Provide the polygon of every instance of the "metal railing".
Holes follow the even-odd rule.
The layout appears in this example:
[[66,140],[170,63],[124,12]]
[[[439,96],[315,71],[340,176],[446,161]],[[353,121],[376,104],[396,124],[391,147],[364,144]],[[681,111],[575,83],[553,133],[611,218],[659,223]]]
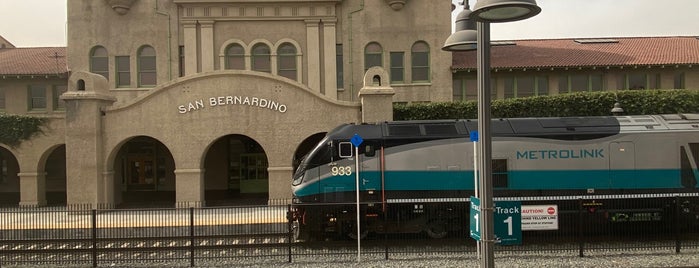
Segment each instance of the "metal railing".
[[[286,217],[293,207],[287,203],[279,205],[156,209],[93,209],[89,206],[45,207],[37,208],[0,208],[0,265],[44,265],[69,264],[98,267],[116,264],[149,263],[182,266],[195,266],[212,261],[224,261],[249,259],[276,262],[291,262],[300,257],[332,258],[338,256],[356,254],[356,242],[345,237],[325,234],[326,239],[302,242],[293,239],[293,224]],[[552,251],[584,256],[589,252],[602,251],[629,251],[650,249],[669,253],[678,253],[687,248],[699,248],[699,198],[690,196],[619,199],[612,196],[593,199],[543,200],[522,200],[522,205],[558,205],[556,230],[522,231],[522,245],[496,246],[496,252],[504,253]],[[465,200],[452,200],[448,202],[433,202],[431,206],[443,206],[458,214],[458,228],[451,228],[447,237],[435,240],[420,232],[410,233],[375,232],[362,240],[362,255],[388,259],[392,256],[452,252],[469,254],[476,251],[476,242],[469,237],[468,213],[469,202]],[[402,205],[416,206],[426,201],[405,199],[400,204],[387,203],[384,220],[391,218],[390,213],[407,214],[420,212],[397,209]],[[312,209],[333,210],[329,205],[294,205]],[[397,226],[403,230],[409,227]]]

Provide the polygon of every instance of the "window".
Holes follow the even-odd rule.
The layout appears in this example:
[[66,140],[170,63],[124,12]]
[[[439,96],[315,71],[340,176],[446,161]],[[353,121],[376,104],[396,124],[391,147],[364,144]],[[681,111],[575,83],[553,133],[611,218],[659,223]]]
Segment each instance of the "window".
[[516,98],[536,96],[548,94],[548,78],[544,76],[513,76],[509,77],[505,77],[504,82],[504,98]]
[[46,109],[46,87],[42,85],[30,85],[29,88],[29,110],[42,110]]
[[685,77],[684,73],[679,73],[674,75],[674,89],[685,89]]
[[577,92],[596,91],[600,91],[604,90],[603,85],[603,78],[602,74],[573,74],[575,75],[563,76],[559,77],[559,93],[570,93]]
[[[453,101],[473,101],[477,100],[478,94],[477,96],[478,88],[477,81],[476,77],[469,77],[467,78],[457,79],[453,80]],[[493,78],[491,78],[491,99],[497,99],[496,80]]]
[[253,47],[252,52],[252,70],[257,71],[271,73],[271,52],[269,47],[265,44],[258,44]]
[[57,85],[53,87],[53,104],[54,110],[65,110],[65,101],[60,99],[60,96],[67,91],[67,85]]
[[284,77],[294,80],[297,80],[297,75],[296,48],[292,44],[288,43],[284,43],[277,49],[277,63],[278,69],[277,74]]
[[337,89],[341,89],[344,88],[343,67],[343,61],[344,63],[343,54],[343,48],[342,44],[337,44],[336,47],[336,72]]
[[104,47],[100,46],[95,46],[92,50],[90,54],[90,72],[101,75],[108,79],[109,79],[108,62],[108,55],[107,51]]
[[338,146],[339,148],[339,157],[342,158],[349,158],[353,156],[353,147],[352,143],[348,142],[340,142]]
[[245,68],[245,51],[243,47],[239,44],[231,44],[226,48],[225,63],[225,69],[244,70]]
[[118,56],[115,57],[117,73],[116,74],[116,80],[117,87],[125,87],[130,86],[130,56]]
[[144,46],[139,49],[138,56],[138,86],[155,86],[157,83],[156,60],[156,54],[154,49],[150,46]]
[[429,46],[424,42],[420,41],[415,43],[412,47],[411,52],[412,74],[412,83],[417,81],[422,82],[430,81],[430,77],[429,74],[430,70],[429,65]]
[[649,74],[645,73],[632,73],[621,76],[618,85],[619,89],[642,90],[640,89],[658,89],[658,84],[660,80],[658,75]]
[[382,67],[383,66],[382,61],[382,46],[377,43],[373,42],[368,44],[365,48],[364,62],[365,66],[364,69],[365,73],[369,68],[376,66]]
[[0,110],[2,110],[6,109],[6,99],[5,95],[6,93],[4,88],[0,88]]
[[390,77],[391,83],[400,83],[404,82],[404,52],[390,52]]
[[504,188],[508,187],[508,176],[507,159],[493,159],[491,163],[492,163],[492,179],[494,188]]
[[185,74],[185,61],[184,46],[179,46],[179,77],[183,77]]

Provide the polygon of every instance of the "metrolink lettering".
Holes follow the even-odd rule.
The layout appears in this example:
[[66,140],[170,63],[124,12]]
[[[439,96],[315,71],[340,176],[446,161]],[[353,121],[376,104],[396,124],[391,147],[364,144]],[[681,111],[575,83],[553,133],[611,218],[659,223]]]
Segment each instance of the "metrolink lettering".
[[220,96],[216,97],[210,97],[206,103],[203,99],[195,100],[183,105],[179,105],[177,108],[179,113],[182,114],[203,109],[206,107],[205,104],[211,107],[230,105],[244,105],[264,108],[281,113],[285,113],[287,110],[287,106],[274,101],[263,98],[242,96]]
[[519,159],[537,160],[548,159],[571,159],[594,158],[604,158],[604,149],[581,149],[577,150],[541,150],[519,151],[516,152],[516,158]]

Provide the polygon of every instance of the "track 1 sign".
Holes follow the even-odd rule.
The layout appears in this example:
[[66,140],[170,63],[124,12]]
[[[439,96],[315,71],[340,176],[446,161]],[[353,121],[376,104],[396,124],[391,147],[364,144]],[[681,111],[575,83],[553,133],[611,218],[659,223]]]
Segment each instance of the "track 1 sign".
[[481,241],[481,231],[479,227],[480,225],[480,200],[472,195],[470,198],[470,236],[477,241]]
[[495,202],[494,215],[494,229],[496,242],[502,245],[510,245],[521,244],[522,240],[522,224],[521,201],[501,201]]

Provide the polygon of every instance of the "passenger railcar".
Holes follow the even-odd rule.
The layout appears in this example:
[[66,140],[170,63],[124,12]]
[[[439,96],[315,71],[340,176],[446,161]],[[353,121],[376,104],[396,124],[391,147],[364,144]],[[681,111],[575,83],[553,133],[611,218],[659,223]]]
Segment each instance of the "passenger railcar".
[[[445,237],[448,231],[468,226],[467,213],[459,207],[431,206],[444,201],[465,200],[474,193],[473,145],[469,133],[477,129],[477,120],[432,120],[428,121],[402,121],[355,125],[349,124],[342,125],[329,132],[302,160],[295,172],[292,184],[294,211],[291,215],[298,235],[327,233],[356,237],[354,206],[348,205],[355,201],[355,156],[359,158],[362,235],[368,232],[425,232],[434,238]],[[597,195],[696,194],[699,159],[699,115],[694,114],[631,116],[497,119],[492,121],[492,159],[494,196],[499,197],[520,197],[527,200],[559,200],[564,197],[593,198]],[[357,156],[350,140],[356,133],[364,139]],[[332,206],[306,206],[310,204],[337,204]],[[633,210],[658,208],[633,207]]]

